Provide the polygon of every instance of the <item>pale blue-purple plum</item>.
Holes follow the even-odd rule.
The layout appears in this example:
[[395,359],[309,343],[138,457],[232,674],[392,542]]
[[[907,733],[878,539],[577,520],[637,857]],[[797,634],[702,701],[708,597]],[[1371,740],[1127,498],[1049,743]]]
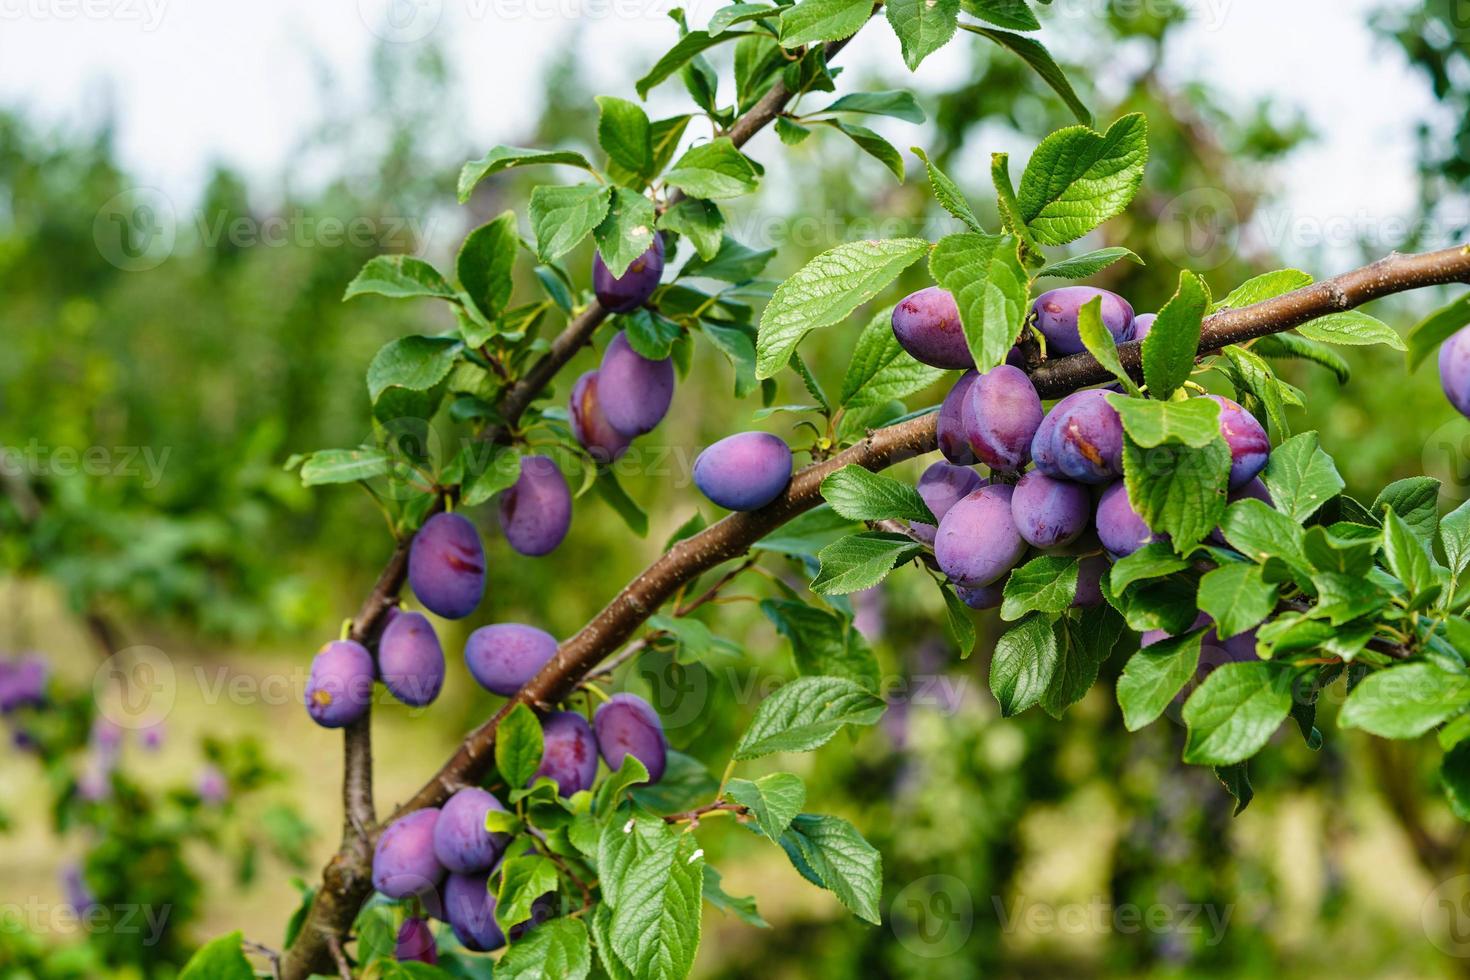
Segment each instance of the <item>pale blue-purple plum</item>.
[[1092,499],[1088,488],[1079,483],[1053,478],[1038,470],[1032,470],[1023,475],[1015,486],[1011,501],[1013,518],[1018,534],[1030,545],[1040,548],[1064,547],[1079,538],[1089,525],[1092,512]]
[[548,892],[535,899],[532,904],[530,917],[526,920],[513,925],[508,931],[509,938],[512,943],[517,942],[527,933],[556,914],[558,907],[557,896],[556,892]]
[[1045,415],[1040,398],[1028,376],[1018,368],[1003,364],[977,378],[970,387],[962,406],[961,416],[964,435],[977,459],[997,471],[1012,472],[1019,470],[1030,461],[1032,441]]
[[457,513],[440,513],[428,519],[414,537],[409,555],[408,572],[409,585],[420,602],[434,614],[449,619],[463,618],[475,609],[483,594],[485,579],[485,555],[478,530],[468,519]]
[[644,357],[633,349],[623,332],[619,332],[608,345],[598,370],[597,391],[598,403],[607,422],[615,431],[629,438],[649,432],[665,417],[671,403],[675,385],[675,369],[671,358],[652,360]]
[[1231,452],[1230,489],[1237,489],[1247,484],[1265,468],[1271,449],[1270,441],[1265,430],[1257,420],[1238,403],[1218,395],[1209,395],[1220,407],[1220,427],[1221,433]]
[[[1259,478],[1254,478],[1243,486],[1229,492],[1227,498],[1227,506],[1241,500],[1248,499],[1256,499],[1270,507],[1274,507],[1274,501],[1267,487]],[[1223,545],[1228,544],[1220,527],[1216,527],[1211,533],[1209,539],[1212,543]]]
[[465,658],[468,669],[477,682],[491,693],[507,696],[512,695],[534,676],[556,653],[559,644],[552,635],[536,627],[512,623],[504,623],[481,627],[470,634],[465,647]]
[[612,313],[630,312],[646,303],[659,285],[665,262],[665,251],[661,235],[655,233],[648,249],[632,262],[621,277],[614,277],[599,253],[594,257],[593,280],[594,293],[600,305]]
[[895,306],[891,320],[894,335],[902,347],[918,361],[932,366],[949,369],[973,368],[974,364],[964,333],[958,308],[952,295],[938,286],[931,286],[908,295]]
[[[1193,691],[1215,670],[1226,663],[1239,662],[1249,662],[1258,659],[1256,651],[1256,630],[1249,630],[1221,642],[1210,617],[1202,612],[1192,626],[1191,631],[1209,627],[1202,635],[1200,653],[1194,677],[1173,698],[1174,706],[1181,706]],[[1142,634],[1141,647],[1150,647],[1171,635],[1161,630],[1152,630]]]
[[496,900],[488,885],[488,873],[471,875],[449,874],[444,889],[444,906],[445,916],[455,935],[466,948],[476,952],[491,952],[505,945],[505,937],[495,918]]
[[532,557],[544,556],[557,548],[565,537],[570,527],[572,511],[572,497],[564,476],[553,460],[543,455],[522,457],[519,477],[511,487],[501,493],[499,500],[499,520],[506,539],[513,550],[522,555]]
[[49,672],[48,663],[38,655],[28,655],[17,660],[0,661],[0,713],[10,713],[24,706],[37,706],[44,703]]
[[987,586],[970,587],[960,586],[955,587],[956,594],[968,607],[978,610],[985,610],[999,608],[1003,603],[1004,580]]
[[1115,558],[1126,557],[1157,538],[1131,504],[1124,481],[1120,480],[1107,488],[1103,493],[1097,505],[1095,524],[1098,535],[1107,551]]
[[433,846],[436,859],[450,872],[464,874],[487,872],[493,868],[511,839],[507,834],[491,834],[485,827],[486,815],[492,811],[504,811],[506,807],[493,795],[480,787],[466,787],[457,791],[443,806],[433,831]]
[[648,771],[650,784],[660,782],[665,770],[667,759],[667,743],[658,714],[645,700],[632,694],[618,693],[598,707],[593,719],[597,744],[603,758],[610,770],[617,772],[629,754],[638,759]]
[[598,747],[594,732],[583,716],[574,712],[558,711],[547,715],[542,719],[543,753],[542,762],[527,785],[542,777],[549,777],[557,783],[560,795],[570,797],[581,790],[590,789],[594,781],[598,764]]
[[217,805],[222,803],[229,797],[229,786],[228,779],[218,767],[212,764],[205,764],[196,776],[195,783],[195,792],[202,802],[209,805]]
[[1075,285],[1054,289],[1039,296],[1033,304],[1037,327],[1046,339],[1048,353],[1052,356],[1062,356],[1084,352],[1085,347],[1080,339],[1079,324],[1079,309],[1095,297],[1101,297],[1100,311],[1103,324],[1118,343],[1126,339],[1134,318],[1134,312],[1130,304],[1119,295],[1096,287]]
[[968,395],[979,375],[975,370],[969,370],[959,378],[941,403],[936,422],[936,434],[938,447],[948,462],[961,466],[974,465],[977,461],[965,431],[964,413]]
[[305,692],[305,702],[309,715],[317,724],[327,728],[346,727],[361,718],[370,706],[375,675],[375,667],[372,657],[365,647],[355,641],[341,640],[324,645],[313,659]]
[[1038,469],[1050,477],[1091,484],[1108,483],[1122,475],[1123,431],[1120,417],[1108,402],[1106,390],[1090,389],[1069,395],[1056,404],[1037,430],[1032,447],[1032,455]]
[[1079,562],[1077,586],[1072,606],[1079,608],[1091,608],[1102,605],[1101,578],[1109,572],[1111,565],[1106,556],[1098,554],[1081,558]]
[[1470,417],[1470,326],[1454,334],[1441,346],[1438,357],[1439,374],[1443,391],[1453,407],[1463,415]]
[[734,511],[753,511],[765,506],[780,496],[790,481],[793,465],[791,450],[783,440],[769,432],[751,431],[728,436],[705,449],[695,460],[692,473],[695,484],[706,497],[718,505]]
[[1012,486],[991,484],[973,492],[955,504],[940,522],[936,536],[935,556],[940,569],[956,584],[972,588],[992,584],[1009,572],[1024,555],[1027,547],[1016,528],[1011,513]]
[[598,394],[598,372],[594,370],[582,374],[573,387],[569,403],[569,420],[574,437],[596,462],[605,465],[621,457],[629,447],[632,440],[612,427],[602,410]]
[[433,841],[434,830],[441,811],[437,808],[424,808],[410,813],[389,825],[378,838],[372,865],[372,884],[379,892],[390,898],[401,899],[436,890],[446,871],[435,856]]
[[378,674],[386,688],[403,703],[414,706],[424,706],[436,700],[445,679],[445,663],[441,645],[433,627],[426,617],[417,612],[397,610],[392,615],[382,634],[378,650]]
[[397,962],[419,962],[435,966],[438,961],[435,938],[428,920],[415,916],[406,917],[400,927],[395,942],[394,957]]
[[[958,466],[942,461],[936,461],[927,468],[918,481],[917,491],[937,520],[941,520],[953,504],[988,482],[974,470],[965,466]],[[937,526],[922,522],[911,522],[911,528],[917,536],[932,546]]]
[[1127,340],[1142,341],[1148,336],[1157,317],[1155,313],[1136,314]]

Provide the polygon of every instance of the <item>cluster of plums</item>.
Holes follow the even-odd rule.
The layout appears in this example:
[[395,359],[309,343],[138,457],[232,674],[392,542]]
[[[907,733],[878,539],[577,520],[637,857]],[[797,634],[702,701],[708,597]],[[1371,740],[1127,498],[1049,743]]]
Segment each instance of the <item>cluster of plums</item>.
[[[1102,602],[1098,583],[1109,564],[1158,538],[1132,506],[1123,479],[1124,428],[1104,389],[1083,390],[1062,398],[1048,412],[1027,375],[1011,362],[983,374],[975,372],[952,296],[934,286],[910,295],[896,306],[891,323],[897,340],[918,361],[941,367],[967,370],[942,402],[937,421],[939,448],[949,462],[935,462],[921,477],[917,489],[939,522],[938,528],[917,524],[913,530],[932,543],[939,568],[955,583],[962,599],[976,609],[1000,605],[1006,576],[1033,550],[1082,556],[1075,605],[1088,606]],[[1052,357],[1084,351],[1077,324],[1081,306],[1100,296],[1103,322],[1118,342],[1140,339],[1152,327],[1153,315],[1135,316],[1129,303],[1114,293],[1092,287],[1072,286],[1047,292],[1035,300],[1032,314]],[[1262,425],[1235,401],[1209,394],[1220,406],[1220,429],[1231,453],[1230,500],[1251,496],[1271,502],[1257,476],[1267,463],[1271,445]],[[988,480],[972,467],[982,463],[992,471]]]
[[[487,813],[506,809],[497,797],[483,788],[467,787],[459,790],[441,807],[416,810],[389,825],[380,836],[374,853],[372,879],[377,890],[391,899],[419,898],[432,916],[448,923],[462,944],[474,951],[499,949],[506,939],[495,919],[496,900],[488,884],[511,838],[489,832],[486,827]],[[610,770],[617,770],[630,754],[644,764],[653,784],[662,778],[667,764],[667,745],[659,716],[645,700],[627,693],[614,695],[598,708],[590,725],[581,714],[565,711],[549,712],[540,717],[544,745],[541,763],[527,785],[545,776],[555,781],[561,796],[569,797],[594,785],[600,756]],[[398,953],[401,960],[433,957],[432,934],[423,919],[409,918],[400,931]],[[554,913],[554,895],[548,894],[536,902],[531,920],[510,930],[510,939]]]

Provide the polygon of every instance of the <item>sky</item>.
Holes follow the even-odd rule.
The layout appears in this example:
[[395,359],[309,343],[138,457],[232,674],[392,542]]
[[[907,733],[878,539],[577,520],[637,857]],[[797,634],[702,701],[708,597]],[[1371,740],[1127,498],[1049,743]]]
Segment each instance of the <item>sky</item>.
[[[0,101],[50,123],[85,125],[114,110],[120,123],[118,147],[124,163],[140,182],[186,197],[197,190],[212,161],[226,160],[256,178],[274,178],[288,165],[290,149],[323,112],[317,98],[322,70],[347,93],[366,91],[369,53],[379,36],[404,45],[432,38],[445,45],[466,97],[464,128],[483,147],[513,137],[535,118],[538,106],[516,96],[536,92],[539,69],[581,23],[589,78],[605,92],[628,88],[631,77],[654,60],[675,35],[666,11],[681,4],[698,27],[724,0],[351,0],[250,0],[0,0]],[[1287,204],[1257,220],[1256,233],[1270,235],[1288,253],[1318,237],[1358,230],[1393,237],[1392,219],[1413,207],[1413,122],[1433,109],[1425,86],[1391,47],[1373,36],[1366,26],[1367,11],[1393,0],[1184,0],[1193,16],[1170,52],[1169,72],[1208,79],[1242,106],[1268,92],[1303,110],[1322,139],[1296,156],[1279,174]],[[897,64],[897,42],[886,26],[864,31],[843,55],[844,65]],[[926,60],[914,82],[918,89],[942,87],[966,70],[959,45]],[[1101,0],[1054,0],[1051,16],[1086,18]]]

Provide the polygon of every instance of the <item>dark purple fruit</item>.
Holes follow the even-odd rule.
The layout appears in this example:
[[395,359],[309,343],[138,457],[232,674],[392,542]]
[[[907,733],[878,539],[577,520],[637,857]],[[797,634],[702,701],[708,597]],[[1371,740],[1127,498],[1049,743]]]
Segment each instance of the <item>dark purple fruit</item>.
[[621,457],[632,441],[612,427],[602,410],[598,395],[598,371],[590,371],[583,374],[574,385],[569,402],[569,415],[572,432],[578,442],[596,462],[606,465]]
[[1026,544],[1017,531],[1011,513],[1012,486],[989,485],[970,494],[955,504],[941,520],[936,537],[935,556],[941,570],[956,584],[972,588],[992,584],[1013,568],[1025,554]]
[[435,939],[431,926],[426,919],[410,916],[404,920],[398,932],[395,944],[394,957],[398,962],[419,962],[435,966],[438,960]]
[[705,496],[718,505],[734,511],[752,511],[765,506],[778,498],[790,481],[793,464],[791,451],[783,440],[769,433],[754,431],[729,436],[708,447],[695,460],[692,473],[696,485]]
[[614,277],[599,253],[594,257],[593,280],[594,292],[600,305],[612,313],[629,312],[642,306],[652,295],[659,285],[664,266],[664,247],[661,236],[656,233],[649,248],[632,262],[621,277]]
[[1088,489],[1081,484],[1052,478],[1036,469],[1025,474],[1015,486],[1012,498],[1012,514],[1018,534],[1029,544],[1039,548],[1061,547],[1075,541],[1087,529],[1092,514],[1092,500]]
[[1111,565],[1104,555],[1093,555],[1080,559],[1077,588],[1072,606],[1080,608],[1096,607],[1102,603],[1101,578],[1109,572]]
[[964,434],[978,460],[998,471],[1015,472],[1030,462],[1032,442],[1044,416],[1041,400],[1027,375],[1016,367],[1003,364],[976,378],[962,405],[961,417]]
[[1151,542],[1158,539],[1131,505],[1125,483],[1121,480],[1106,488],[1098,503],[1095,522],[1098,535],[1107,551],[1116,558],[1126,557]]
[[649,774],[649,783],[659,783],[665,770],[667,758],[667,744],[659,716],[647,702],[633,694],[619,693],[598,707],[594,717],[594,723],[597,745],[610,770],[617,771],[629,754],[643,763]]
[[[976,471],[964,466],[958,466],[942,461],[936,461],[927,468],[918,481],[917,488],[919,494],[937,520],[942,520],[943,516],[956,502],[987,483]],[[911,529],[928,543],[932,545],[937,529],[935,525],[919,522],[911,522]]]
[[590,789],[594,781],[598,763],[598,746],[592,729],[581,715],[572,712],[561,711],[548,714],[542,721],[544,747],[542,761],[528,785],[543,776],[552,778],[558,785],[560,796],[569,797],[582,790]]
[[1441,347],[1438,357],[1439,372],[1442,388],[1448,400],[1461,414],[1470,417],[1470,326],[1452,335]]
[[956,595],[969,607],[978,610],[985,610],[999,608],[1003,603],[1003,581],[991,585],[974,587],[955,586]]
[[485,578],[485,555],[478,531],[472,523],[460,514],[442,513],[429,518],[414,537],[409,557],[408,578],[413,593],[425,607],[439,616],[450,619],[463,618],[475,609],[483,594]]
[[513,550],[525,556],[538,557],[554,551],[565,537],[570,527],[572,506],[572,497],[565,479],[560,470],[550,458],[542,455],[522,457],[519,477],[514,485],[501,493],[499,500],[499,516],[503,534]]
[[556,653],[558,645],[553,635],[534,627],[511,622],[478,628],[469,636],[465,649],[466,663],[475,680],[492,693],[507,696],[512,695],[534,676]]
[[1031,451],[1038,470],[1054,478],[1092,484],[1107,483],[1122,475],[1123,429],[1118,414],[1106,400],[1108,392],[1093,389],[1073,393],[1056,404],[1037,430]]
[[891,318],[893,332],[900,345],[918,361],[937,367],[951,369],[974,368],[974,361],[967,344],[957,306],[951,294],[936,285],[912,293],[897,304]]
[[1148,313],[1136,315],[1127,340],[1142,341],[1148,336],[1157,317],[1156,313]]
[[1037,318],[1037,326],[1046,339],[1048,353],[1053,357],[1080,353],[1085,350],[1078,327],[1080,309],[1095,297],[1101,297],[1101,320],[1117,343],[1126,340],[1134,318],[1133,310],[1130,304],[1120,296],[1106,290],[1088,286],[1068,286],[1052,290],[1039,296],[1032,306]]
[[444,805],[433,832],[433,849],[436,860],[452,873],[471,874],[489,871],[494,867],[511,838],[505,834],[491,834],[485,827],[486,815],[491,811],[505,811],[504,807],[494,795],[479,787],[467,787],[457,791]]
[[324,645],[312,661],[305,696],[308,713],[317,724],[327,728],[343,728],[365,715],[371,703],[375,671],[373,660],[367,649],[355,641],[341,640]]
[[1209,395],[1220,407],[1220,431],[1230,449],[1232,459],[1229,483],[1230,489],[1237,489],[1247,484],[1265,468],[1271,449],[1270,441],[1265,430],[1257,420],[1238,403],[1218,395]]
[[965,432],[964,415],[968,395],[979,376],[973,369],[961,376],[941,403],[936,424],[937,446],[948,461],[959,466],[973,465],[977,460]]
[[437,699],[445,678],[445,663],[441,645],[429,620],[420,613],[400,610],[394,613],[384,630],[379,645],[379,676],[389,691],[402,702],[414,706],[424,706]]
[[611,341],[604,354],[598,373],[597,389],[598,401],[605,419],[615,431],[629,438],[644,434],[656,427],[666,414],[671,403],[675,382],[675,371],[671,357],[656,361],[648,359],[633,350],[624,333],[620,332]]
[[379,837],[373,858],[372,881],[375,888],[389,898],[400,899],[436,890],[446,871],[435,856],[433,842],[434,830],[441,811],[437,808],[425,808],[411,812],[388,826]]
[[487,873],[472,875],[450,874],[445,884],[444,893],[445,916],[455,935],[466,948],[478,952],[490,952],[505,945],[505,938],[495,918],[496,899],[489,889]]

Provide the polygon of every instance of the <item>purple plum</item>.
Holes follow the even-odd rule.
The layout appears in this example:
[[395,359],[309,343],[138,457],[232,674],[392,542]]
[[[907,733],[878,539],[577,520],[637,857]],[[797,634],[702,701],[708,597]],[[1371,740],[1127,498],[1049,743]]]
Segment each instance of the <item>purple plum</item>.
[[439,640],[429,620],[420,613],[400,610],[394,613],[383,631],[378,650],[379,675],[386,688],[403,703],[414,706],[425,706],[437,698],[445,678],[445,660]]
[[661,235],[655,233],[648,249],[632,262],[621,277],[614,277],[599,253],[594,257],[593,276],[594,293],[600,305],[612,313],[630,312],[644,305],[658,287],[664,267],[665,251]]
[[[1172,702],[1177,706],[1181,706],[1196,687],[1200,684],[1216,669],[1224,664],[1234,662],[1249,662],[1257,659],[1256,646],[1256,630],[1249,630],[1222,642],[1209,616],[1202,612],[1192,626],[1190,632],[1208,627],[1201,639],[1201,651],[1194,678],[1177,693]],[[1142,633],[1141,647],[1149,647],[1171,636],[1163,630],[1152,630]]]
[[1097,505],[1095,525],[1098,535],[1107,551],[1116,558],[1125,557],[1158,538],[1138,514],[1131,504],[1124,481],[1119,480],[1104,491]]
[[1015,486],[1012,498],[1012,515],[1017,531],[1028,544],[1040,548],[1053,548],[1067,545],[1082,535],[1090,522],[1092,510],[1091,495],[1085,486],[1070,481],[1056,479],[1036,470],[1025,473]]
[[791,450],[783,440],[769,432],[752,431],[732,435],[718,441],[699,454],[693,466],[693,479],[702,493],[717,505],[736,511],[752,511],[762,508],[779,497],[790,481],[793,465]]
[[478,952],[488,952],[498,949],[505,944],[505,938],[495,918],[496,899],[489,889],[487,873],[473,875],[449,874],[444,889],[445,916],[455,935],[466,948]]
[[1135,316],[1127,339],[1133,341],[1142,341],[1148,336],[1157,317],[1156,313],[1146,313]]
[[1016,367],[1003,364],[976,378],[962,404],[962,430],[975,456],[995,471],[1016,472],[1030,462],[1032,441],[1045,416],[1040,398],[1027,375]]
[[649,783],[658,783],[664,774],[667,758],[667,743],[658,714],[644,699],[631,694],[620,692],[598,707],[594,717],[595,733],[598,747],[610,770],[617,771],[630,754],[643,763],[649,774]]
[[582,374],[573,387],[569,405],[570,424],[574,437],[596,462],[606,465],[621,457],[630,445],[631,439],[612,427],[602,410],[598,396],[598,371],[590,371]]
[[969,393],[979,374],[971,369],[961,376],[941,403],[936,424],[937,443],[941,452],[949,462],[963,467],[978,462],[965,432],[964,413]]
[[1470,417],[1470,326],[1460,330],[1449,338],[1441,347],[1438,357],[1439,372],[1442,388],[1448,400],[1461,414]]
[[[921,476],[917,485],[918,492],[937,520],[941,520],[953,504],[988,482],[972,469],[937,460],[927,468]],[[911,522],[911,529],[928,544],[933,544],[937,529],[935,525],[919,522]]]
[[449,619],[463,618],[474,610],[483,595],[485,580],[485,556],[479,533],[474,524],[459,513],[439,513],[428,519],[414,537],[409,556],[408,578],[411,589],[422,604],[437,615]]
[[956,584],[972,588],[993,584],[1018,563],[1025,553],[1026,545],[1015,527],[1011,512],[1012,486],[991,484],[975,491],[956,503],[940,522],[936,537],[935,556],[941,570]]
[[[1248,499],[1256,499],[1270,507],[1274,507],[1274,501],[1269,491],[1263,482],[1259,478],[1255,478],[1238,489],[1230,491],[1227,497],[1227,507],[1241,500]],[[1213,530],[1209,536],[1211,542],[1222,546],[1227,544],[1222,530],[1218,527]]]
[[0,713],[10,713],[23,706],[36,706],[44,704],[49,673],[49,667],[46,661],[38,655],[28,655],[16,660],[0,661]]
[[519,477],[511,487],[501,493],[499,500],[499,519],[505,537],[512,549],[522,555],[533,557],[543,556],[558,548],[570,528],[572,507],[571,493],[562,472],[550,458],[542,455],[522,457]]
[[973,587],[956,586],[955,591],[960,600],[972,609],[983,610],[998,608],[1003,604],[1004,594],[1004,581],[990,585]]
[[375,672],[374,662],[367,649],[355,641],[341,640],[324,645],[312,661],[305,696],[305,703],[312,719],[324,728],[340,728],[352,724],[364,715],[370,706]]
[[397,934],[394,952],[394,959],[400,962],[419,962],[435,966],[438,961],[437,950],[432,929],[427,919],[411,916],[404,920]]
[[1220,431],[1230,450],[1232,459],[1229,480],[1230,489],[1237,489],[1247,484],[1265,468],[1271,449],[1270,441],[1265,430],[1257,420],[1238,403],[1218,395],[1209,395],[1220,407]]
[[443,806],[433,831],[433,848],[436,859],[451,873],[466,874],[487,872],[494,867],[511,838],[505,834],[493,834],[485,829],[486,815],[491,811],[504,811],[505,807],[494,795],[479,787],[466,787],[457,791]]
[[895,306],[891,320],[894,335],[902,347],[918,361],[932,366],[949,369],[973,369],[974,363],[964,333],[958,308],[952,295],[938,286],[931,286],[908,295]]
[[469,670],[478,683],[492,693],[510,697],[535,675],[556,653],[559,644],[552,635],[535,627],[512,623],[504,623],[482,627],[472,632],[465,645],[465,659]]
[[1054,478],[1092,484],[1108,483],[1122,475],[1123,431],[1120,417],[1108,402],[1106,390],[1091,389],[1073,393],[1056,404],[1037,430],[1031,451],[1038,470]]
[[228,781],[223,772],[217,767],[211,764],[207,764],[201,768],[196,778],[195,787],[197,794],[204,804],[215,805],[223,803],[228,797],[229,793]]
[[1079,560],[1079,570],[1077,588],[1072,606],[1079,608],[1090,608],[1102,605],[1101,578],[1108,573],[1111,566],[1106,556],[1100,554],[1084,557]]
[[411,812],[388,826],[380,835],[374,853],[372,868],[372,881],[375,888],[389,898],[400,899],[422,894],[437,888],[446,871],[434,854],[434,832],[440,813],[439,808],[425,808]]
[[1117,342],[1126,340],[1134,318],[1134,313],[1130,304],[1115,293],[1094,287],[1077,285],[1058,288],[1045,293],[1036,299],[1032,307],[1038,328],[1046,339],[1048,353],[1055,357],[1085,352],[1078,326],[1080,308],[1095,297],[1101,297],[1101,315],[1103,323]]
[[528,784],[543,776],[552,778],[558,785],[560,796],[569,797],[582,790],[590,789],[595,779],[598,763],[598,747],[592,728],[581,715],[573,712],[559,711],[548,714],[542,721],[544,747],[542,761]]
[[624,333],[620,332],[610,342],[604,354],[597,376],[597,398],[603,417],[613,430],[629,438],[644,434],[656,427],[666,414],[671,403],[675,384],[675,371],[671,357],[656,361],[645,358],[632,348]]

